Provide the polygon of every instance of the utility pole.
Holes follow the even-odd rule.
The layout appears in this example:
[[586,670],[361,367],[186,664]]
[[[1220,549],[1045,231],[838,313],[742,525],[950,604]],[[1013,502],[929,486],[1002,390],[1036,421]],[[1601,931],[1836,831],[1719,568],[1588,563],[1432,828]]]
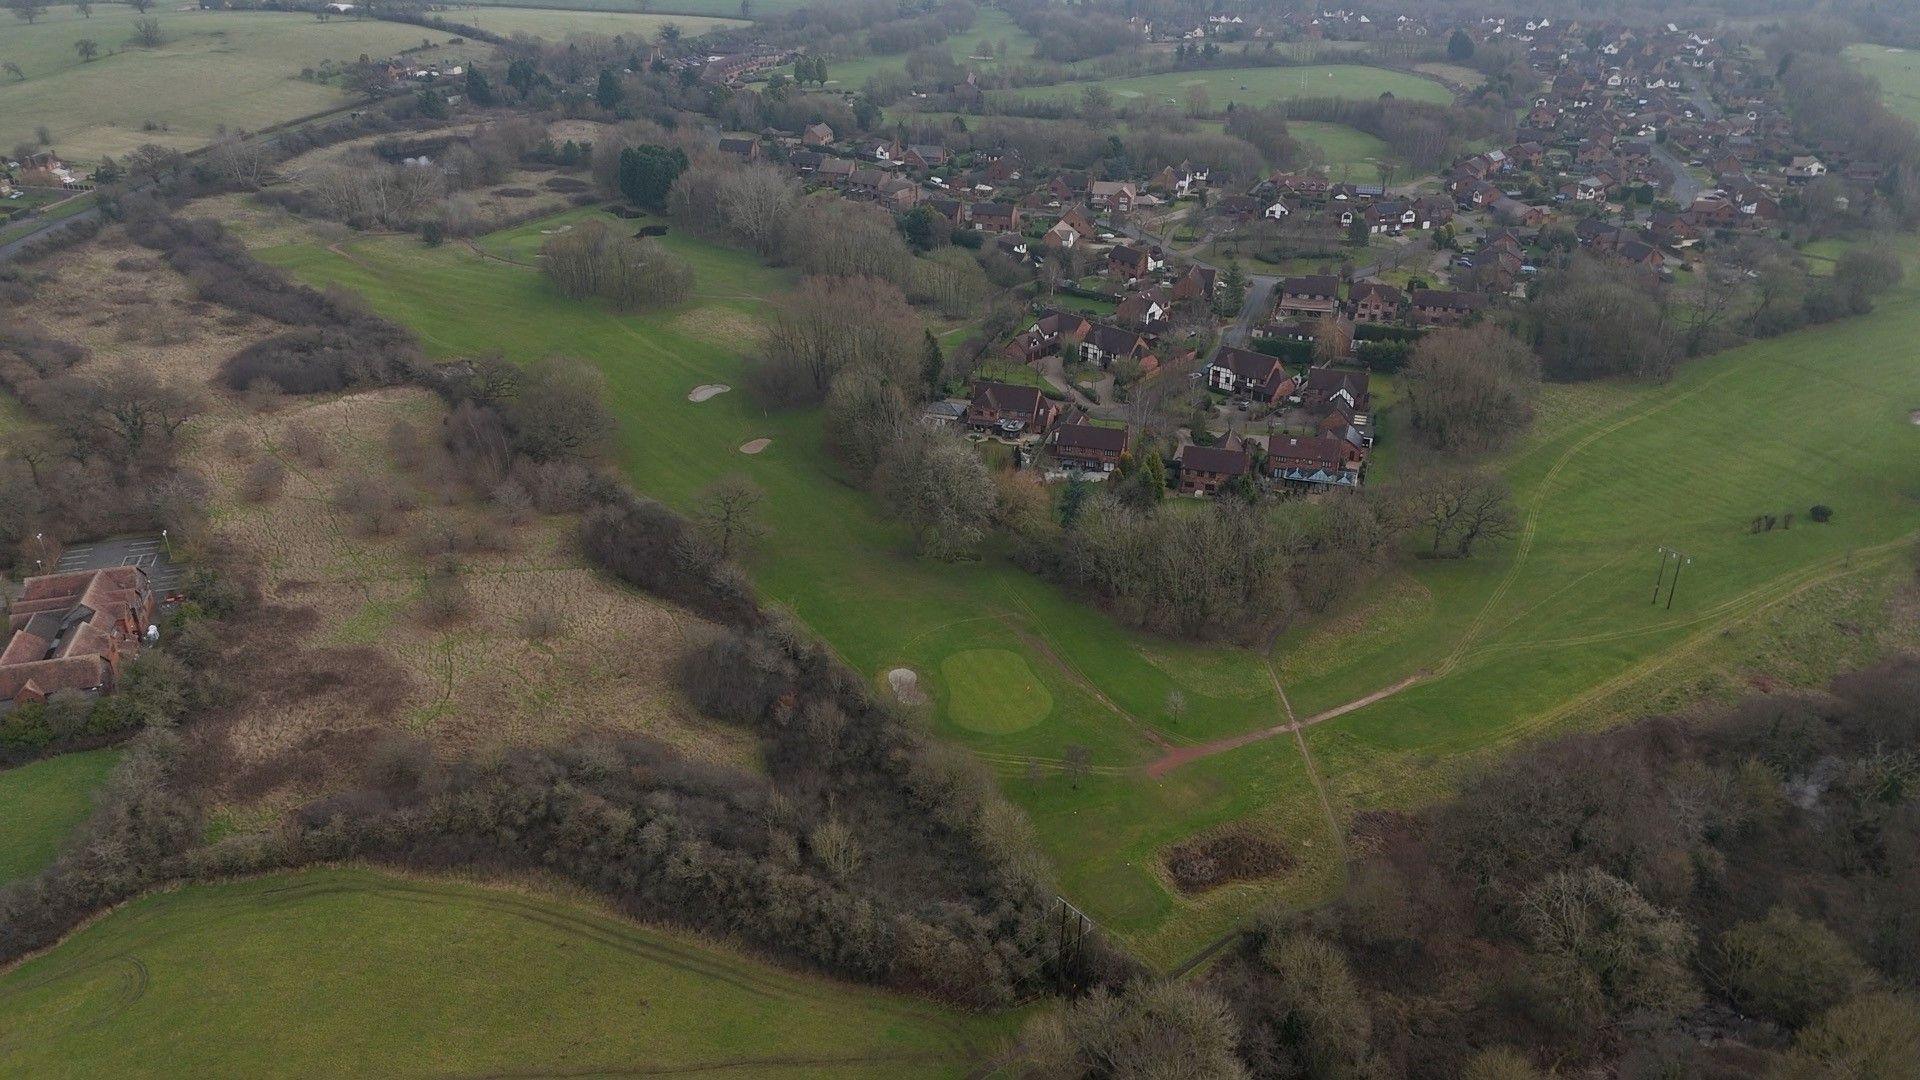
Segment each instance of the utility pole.
[[1675,572],[1669,585],[1666,609],[1671,611],[1675,593],[1682,568],[1692,562],[1691,556],[1675,550],[1674,554],[1675,562]]
[[1661,588],[1664,583],[1665,571],[1668,562],[1674,551],[1662,545],[1658,550],[1660,558],[1656,581],[1650,602],[1657,605]]

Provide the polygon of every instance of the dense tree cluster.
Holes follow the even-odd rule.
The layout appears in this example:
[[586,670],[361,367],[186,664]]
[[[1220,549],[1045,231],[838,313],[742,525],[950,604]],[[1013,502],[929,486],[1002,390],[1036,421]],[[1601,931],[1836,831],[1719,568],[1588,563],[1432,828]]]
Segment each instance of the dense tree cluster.
[[603,221],[587,220],[544,241],[540,249],[541,272],[560,292],[572,298],[598,297],[626,311],[682,302],[692,291],[694,274],[689,266],[650,238],[621,236]]

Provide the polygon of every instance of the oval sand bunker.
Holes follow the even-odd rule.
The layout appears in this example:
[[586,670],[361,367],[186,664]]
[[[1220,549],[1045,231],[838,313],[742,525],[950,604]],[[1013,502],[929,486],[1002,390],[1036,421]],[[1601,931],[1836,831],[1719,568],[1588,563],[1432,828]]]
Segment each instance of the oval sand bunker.
[[739,451],[744,454],[752,455],[760,453],[770,445],[772,440],[768,438],[758,438],[750,441],[740,446]]
[[696,387],[686,396],[690,402],[702,402],[730,390],[729,386],[725,384],[703,384]]
[[925,703],[927,699],[925,692],[919,688],[919,676],[912,668],[898,668],[888,671],[887,678],[892,692],[899,701],[908,705],[917,705]]

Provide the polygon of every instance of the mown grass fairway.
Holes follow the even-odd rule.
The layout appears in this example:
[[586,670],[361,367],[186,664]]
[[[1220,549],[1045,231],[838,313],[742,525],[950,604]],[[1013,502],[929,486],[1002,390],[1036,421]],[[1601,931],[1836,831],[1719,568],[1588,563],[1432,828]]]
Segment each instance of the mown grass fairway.
[[1311,121],[1290,121],[1287,128],[1294,138],[1316,150],[1320,163],[1326,166],[1330,176],[1339,180],[1361,183],[1377,183],[1379,178],[1376,166],[1384,161],[1398,169],[1403,168],[1402,162],[1381,139],[1343,124]]
[[[1920,332],[1920,281],[1890,295],[1876,314],[1690,363],[1670,384],[1549,387],[1534,434],[1505,464],[1527,522],[1525,537],[1466,560],[1413,560],[1338,619],[1287,634],[1272,655],[1292,713],[1280,701],[1259,651],[1158,641],[1133,633],[999,557],[957,567],[914,559],[906,533],[845,482],[821,450],[817,414],[765,412],[740,390],[694,405],[685,395],[700,383],[740,384],[740,355],[751,351],[761,312],[787,279],[744,256],[675,233],[666,242],[697,263],[700,295],[688,310],[625,317],[556,296],[527,263],[553,218],[483,240],[491,259],[455,244],[432,250],[404,237],[263,249],[262,255],[313,281],[360,289],[379,311],[415,327],[437,356],[500,350],[519,359],[563,351],[595,360],[608,374],[614,406],[625,418],[621,460],[639,489],[685,508],[703,484],[736,471],[765,488],[772,535],[749,565],[768,598],[791,609],[866,675],[911,666],[936,703],[935,727],[1001,771],[1005,790],[1031,814],[1069,896],[1153,961],[1172,963],[1267,899],[1312,899],[1336,881],[1341,841],[1329,823],[1358,808],[1406,802],[1442,790],[1466,756],[1525,736],[1602,718],[1683,670],[1710,691],[1738,685],[1751,658],[1707,664],[1702,643],[1852,574],[1885,574],[1920,529],[1920,379],[1909,345]],[[1234,885],[1193,899],[1176,897],[1156,871],[1163,847],[1210,826],[1251,817],[1289,837],[1301,866],[1279,882]],[[985,649],[1019,653],[1053,704],[1042,720],[1014,730],[981,731],[958,721],[951,704],[977,668],[950,674],[945,661]],[[1406,683],[1400,692],[1305,728],[1332,809],[1324,808],[1295,737],[1264,737],[1149,775],[1156,759],[1318,714]],[[1657,545],[1681,546],[1694,556],[1671,612],[1648,604]],[[1749,535],[1753,515],[1796,513],[1792,530]],[[1084,776],[1062,772],[1072,746],[1092,757]],[[1816,501],[1835,508],[1831,524],[1813,525],[1804,513]],[[747,458],[736,447],[765,436],[771,448]]]
[[1116,108],[1131,103],[1171,105],[1185,109],[1192,87],[1204,87],[1211,110],[1223,110],[1228,103],[1257,106],[1290,99],[1328,97],[1372,99],[1389,92],[1402,99],[1448,105],[1453,97],[1439,82],[1387,69],[1352,64],[1307,66],[1200,69],[1141,76],[992,91],[989,97],[999,103],[1046,99],[1078,102],[1088,87],[1100,86],[1112,93]]
[[[337,87],[300,79],[301,70],[327,60],[350,61],[363,54],[383,58],[427,39],[444,44],[452,35],[398,23],[344,18],[321,22],[304,13],[183,11],[159,5],[150,13],[161,25],[166,42],[150,49],[130,44],[138,14],[122,4],[99,4],[89,20],[69,6],[53,7],[32,26],[8,17],[0,42],[0,61],[18,62],[27,78],[0,77],[0,147],[33,141],[36,127],[49,127],[55,151],[73,160],[91,163],[103,155],[122,155],[148,142],[186,150],[212,142],[219,128],[251,130],[341,105],[350,97]],[[73,45],[83,37],[98,41],[103,55],[91,63],[82,63]],[[485,55],[491,47],[471,42],[448,55]],[[167,130],[142,131],[149,120]]]
[[0,813],[6,824],[0,828],[0,884],[38,872],[52,861],[73,831],[91,811],[92,794],[118,761],[118,751],[101,750],[63,755],[0,772]]
[[86,928],[50,952],[0,976],[0,1059],[14,1076],[206,1076],[589,1075],[696,1072],[773,1077],[961,1077],[995,1046],[1010,1021],[957,1014],[925,1002],[788,973],[677,933],[651,929],[545,896],[349,869],[312,871],[181,889],[144,898]]

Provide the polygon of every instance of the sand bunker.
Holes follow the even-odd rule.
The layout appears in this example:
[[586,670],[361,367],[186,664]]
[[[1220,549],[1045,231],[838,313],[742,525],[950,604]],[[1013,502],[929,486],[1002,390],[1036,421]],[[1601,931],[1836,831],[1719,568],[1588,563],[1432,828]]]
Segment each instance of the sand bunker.
[[713,397],[728,391],[730,387],[725,384],[703,384],[694,388],[687,396],[688,400],[692,402],[703,402]]
[[753,455],[761,452],[770,445],[772,440],[768,438],[759,438],[748,442],[739,447],[739,451],[744,454]]
[[895,697],[903,704],[912,705],[924,704],[927,700],[927,695],[919,686],[917,672],[909,668],[896,668],[887,673],[888,682]]

